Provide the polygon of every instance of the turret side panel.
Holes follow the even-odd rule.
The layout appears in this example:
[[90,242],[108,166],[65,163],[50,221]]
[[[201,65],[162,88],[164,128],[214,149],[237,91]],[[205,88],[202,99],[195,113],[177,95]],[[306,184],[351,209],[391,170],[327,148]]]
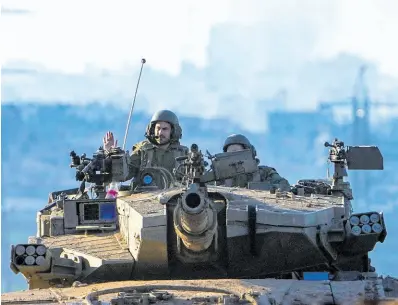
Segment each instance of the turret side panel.
[[[318,211],[311,210],[305,211],[293,210],[285,210],[268,204],[268,200],[262,203],[252,200],[237,199],[229,202],[227,210],[227,241],[229,268],[229,276],[242,276],[250,274],[251,276],[282,273],[300,269],[315,269],[327,266],[329,261],[324,252],[319,246],[318,236],[320,227],[332,224],[333,219],[340,220],[344,214],[344,207],[329,205],[322,208],[318,207]],[[249,204],[252,208],[254,219],[250,220],[249,211]],[[249,225],[254,220],[254,225]]]
[[134,278],[149,278],[153,277],[157,278],[166,276],[168,272],[167,227],[166,206],[161,204],[153,198],[148,198],[148,200],[135,201],[131,200],[128,202],[129,216],[128,220],[129,248],[136,261],[134,273]]

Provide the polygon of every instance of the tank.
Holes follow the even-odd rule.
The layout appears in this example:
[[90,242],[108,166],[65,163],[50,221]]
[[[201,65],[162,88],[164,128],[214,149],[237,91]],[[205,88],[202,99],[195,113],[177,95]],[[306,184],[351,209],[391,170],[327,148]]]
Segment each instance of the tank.
[[[172,174],[163,168],[144,168],[133,182],[124,185],[128,170],[128,153],[117,147],[107,154],[101,147],[90,159],[71,151],[72,167],[76,168],[76,179],[81,182],[80,187],[50,193],[48,203],[37,214],[37,236],[28,238],[28,243],[12,245],[10,266],[16,275],[20,273],[27,279],[29,290],[2,294],[2,304],[26,303],[111,304],[165,303],[176,304],[220,303],[289,304],[360,304],[371,300],[377,304],[398,304],[398,280],[392,277],[380,277],[370,262],[369,254],[379,242],[383,243],[387,235],[383,213],[376,211],[353,211],[351,204],[353,196],[349,182],[344,181],[348,169],[383,170],[383,158],[377,146],[346,146],[336,138],[332,144],[324,143],[329,149],[329,161],[335,165],[332,179],[300,179],[287,193],[265,182],[251,182],[246,189],[221,186],[216,183],[239,175],[253,173],[259,169],[250,149],[213,155],[207,152],[208,163],[196,144],[192,145],[188,156],[177,158],[179,165]],[[117,192],[108,186],[119,184]],[[86,183],[93,184],[86,189]]]

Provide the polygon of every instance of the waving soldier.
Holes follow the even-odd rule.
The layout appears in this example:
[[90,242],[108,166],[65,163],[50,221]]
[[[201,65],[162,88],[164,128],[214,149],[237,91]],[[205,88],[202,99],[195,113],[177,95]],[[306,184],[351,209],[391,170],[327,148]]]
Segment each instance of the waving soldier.
[[[134,177],[136,177],[140,170],[147,167],[163,167],[170,171],[173,175],[173,169],[177,166],[175,158],[181,156],[187,155],[188,151],[187,147],[180,145],[180,140],[182,136],[182,131],[177,116],[171,110],[160,110],[153,115],[151,120],[146,129],[145,135],[146,139],[134,145],[130,159],[128,180]],[[104,149],[109,150],[118,143],[114,139],[113,132],[107,132],[103,140]]]

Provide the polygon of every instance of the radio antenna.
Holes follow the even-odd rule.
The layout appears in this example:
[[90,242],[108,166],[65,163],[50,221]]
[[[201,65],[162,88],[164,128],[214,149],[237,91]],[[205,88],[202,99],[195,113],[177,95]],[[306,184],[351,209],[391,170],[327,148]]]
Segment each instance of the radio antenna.
[[146,62],[147,61],[143,58],[141,61],[141,67],[140,71],[136,88],[134,97],[129,114],[129,115],[126,128],[125,133],[123,144],[123,151],[125,148],[126,142],[129,129],[130,121],[131,123],[131,118],[133,111],[135,103],[139,85],[142,72],[143,68],[143,66]]

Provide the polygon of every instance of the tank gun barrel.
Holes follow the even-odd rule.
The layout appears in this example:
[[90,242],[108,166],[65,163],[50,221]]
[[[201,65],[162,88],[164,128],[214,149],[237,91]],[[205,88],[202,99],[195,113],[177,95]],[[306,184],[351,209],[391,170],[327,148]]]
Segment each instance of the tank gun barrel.
[[[197,144],[192,144],[190,151],[187,156],[176,158],[176,161],[185,161],[179,165],[185,167],[185,173],[180,172],[178,167],[175,171],[184,174],[188,187],[182,195],[174,211],[174,226],[178,239],[178,250],[182,252],[182,245],[192,252],[210,251],[210,247],[213,243],[215,249],[217,249],[217,212],[208,196],[207,191],[206,183],[231,178],[241,174],[257,172],[257,164],[250,149],[237,152],[227,152],[208,157],[211,161],[210,170],[205,171],[206,162]],[[203,255],[199,259],[205,260],[207,256]]]
[[199,234],[203,232],[206,228],[208,224],[209,220],[208,209],[209,208],[206,204],[206,200],[201,192],[195,191],[190,191],[185,193],[182,197],[181,221],[182,226],[185,231],[189,233],[195,234]]
[[[207,197],[206,189],[193,182],[179,200],[174,212],[174,227],[180,244],[181,240],[186,249],[194,252],[198,252],[209,249],[214,239],[217,245],[217,237],[216,233],[217,229],[217,213],[215,209],[211,204],[211,202]],[[181,252],[181,244],[179,248]]]

